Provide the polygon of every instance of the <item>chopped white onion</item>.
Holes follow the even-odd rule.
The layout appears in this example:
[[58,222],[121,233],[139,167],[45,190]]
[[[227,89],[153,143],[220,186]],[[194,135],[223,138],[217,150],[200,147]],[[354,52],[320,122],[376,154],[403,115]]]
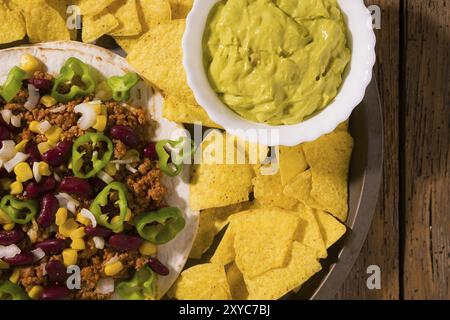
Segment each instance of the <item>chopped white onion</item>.
[[36,181],[37,182],[39,183],[41,181],[42,177],[40,173],[39,172],[39,162],[34,162],[33,165],[32,169],[33,175]]
[[4,168],[5,168],[7,172],[12,172],[15,166],[20,163],[25,161],[29,156],[28,154],[25,154],[21,152],[17,152],[13,158],[8,161],[4,164]]
[[7,109],[4,109],[0,111],[0,113],[5,123],[10,124],[12,115],[13,115],[11,110]]
[[101,250],[104,249],[105,242],[104,238],[96,236],[91,239],[94,241],[95,247],[96,248]]
[[20,128],[21,126],[21,116],[17,115],[12,115],[11,118],[11,125],[15,127]]
[[58,201],[60,206],[69,210],[70,212],[75,214],[78,206],[80,205],[79,201],[76,200],[66,193],[60,193],[55,196],[56,197]]
[[52,126],[49,121],[46,120],[39,123],[38,129],[41,134],[45,134],[45,132],[47,132]]
[[110,176],[110,175],[103,171],[99,171],[97,175],[97,177],[103,181],[107,184],[109,184],[115,180]]
[[109,294],[114,292],[114,279],[112,278],[101,278],[97,283],[96,288],[96,292],[100,294]]
[[66,110],[66,106],[62,105],[64,106],[55,107],[50,109],[49,112],[53,113],[57,113],[64,112]]
[[24,105],[25,108],[30,111],[36,107],[38,105],[40,97],[39,92],[39,91],[36,87],[31,84],[28,84],[28,98]]
[[35,261],[39,261],[40,260],[44,257],[45,257],[45,253],[41,248],[37,248],[33,250],[31,250],[31,251],[35,258]]
[[21,253],[21,250],[17,245],[13,244],[12,245],[4,246],[0,245],[0,259],[5,258],[12,258]]
[[139,171],[128,164],[126,165],[126,169],[132,173],[133,173],[133,174],[138,172]]
[[111,160],[110,162],[114,164],[130,164],[138,161],[135,160],[137,159],[128,159],[124,160]]
[[79,113],[83,114],[82,115],[78,121],[78,125],[82,130],[86,130],[90,128],[95,125],[97,117],[97,115],[94,109],[91,104],[85,103],[83,103],[78,105],[74,107],[74,112]]
[[61,180],[61,178],[58,174],[54,173],[54,177],[57,182],[60,182]]
[[88,218],[91,222],[92,227],[94,227],[94,229],[97,225],[97,222],[94,215],[93,216],[92,212],[87,209],[83,208],[80,212],[80,214],[86,218]]
[[76,204],[70,201],[67,202],[67,207],[68,211],[69,211],[74,214],[75,214],[77,210],[77,206],[75,205]]
[[4,160],[5,161],[9,160],[14,157],[15,153],[16,155],[15,145],[16,145],[14,141],[12,140],[5,140],[3,141],[2,142],[2,146],[0,149],[0,159]]

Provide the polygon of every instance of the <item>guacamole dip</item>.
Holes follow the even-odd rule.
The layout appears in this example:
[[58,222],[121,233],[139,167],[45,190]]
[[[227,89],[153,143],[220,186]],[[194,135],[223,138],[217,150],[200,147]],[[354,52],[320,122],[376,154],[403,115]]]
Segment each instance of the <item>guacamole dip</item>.
[[344,71],[350,59],[350,51],[347,43],[345,22],[336,0],[229,0],[220,2],[216,5],[210,14],[203,40],[205,65],[211,85],[227,106],[246,119],[272,125],[295,124],[325,107],[334,99],[341,84]]

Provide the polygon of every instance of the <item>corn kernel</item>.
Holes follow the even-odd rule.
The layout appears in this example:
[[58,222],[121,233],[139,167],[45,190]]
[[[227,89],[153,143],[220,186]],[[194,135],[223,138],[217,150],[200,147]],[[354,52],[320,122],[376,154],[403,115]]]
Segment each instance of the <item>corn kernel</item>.
[[33,133],[38,133],[38,134],[40,133],[39,126],[40,123],[37,121],[31,121],[31,124],[30,122],[29,127],[30,131],[35,132]]
[[116,175],[117,171],[117,169],[114,163],[108,163],[104,170],[105,170],[106,173],[112,177]]
[[108,276],[112,276],[116,275],[122,271],[124,267],[122,263],[119,261],[117,261],[106,265],[104,271],[105,275]]
[[128,221],[127,222],[131,220],[132,214],[131,210],[128,208],[127,207],[127,212],[125,216],[124,221]]
[[61,135],[63,131],[59,126],[52,126],[50,129],[45,132],[45,135],[50,143],[56,144],[60,139]]
[[72,249],[64,249],[62,252],[63,262],[66,267],[70,266],[71,265],[76,265],[78,258],[78,254],[76,250]]
[[95,111],[97,115],[102,115],[102,104],[95,104],[93,105],[94,111]]
[[18,181],[23,182],[27,181],[33,178],[33,173],[31,168],[29,164],[25,162],[21,162],[14,167],[14,172]]
[[70,237],[73,239],[81,239],[86,235],[84,227],[79,227],[70,233]]
[[[120,220],[120,216],[114,216],[111,220],[111,224],[113,224],[113,225],[119,222]],[[115,232],[115,233],[119,233],[123,232],[124,229],[123,224],[120,229]]]
[[10,231],[14,229],[15,227],[15,223],[11,222],[13,223],[4,224],[3,227],[3,229],[6,231]]
[[56,213],[56,215],[55,224],[58,226],[62,226],[67,220],[68,212],[66,208],[59,208]]
[[78,213],[76,217],[76,221],[86,226],[90,225],[91,224],[91,220],[88,218],[84,216],[80,213]]
[[144,241],[139,248],[139,252],[143,255],[150,256],[154,256],[157,252],[157,248],[154,244],[150,243],[152,242]]
[[83,239],[79,238],[75,239],[73,239],[71,244],[71,248],[75,250],[84,250],[85,248],[85,243]]
[[0,261],[0,270],[5,270],[9,269],[9,264],[1,260]]
[[23,190],[23,184],[19,181],[14,181],[10,186],[10,194],[13,195],[17,195],[22,194]]
[[12,222],[11,218],[2,210],[0,208],[0,224],[8,224]]
[[52,174],[49,167],[48,163],[42,161],[38,163],[38,171],[41,176],[50,176]]
[[70,237],[71,233],[76,230],[79,226],[77,222],[72,218],[69,219],[61,225],[59,227],[59,233],[66,237]]
[[28,139],[25,139],[21,141],[15,146],[15,151],[18,152],[23,152],[26,146],[29,141]]
[[98,115],[100,116],[97,116],[95,125],[92,127],[96,130],[100,132],[103,132],[105,130],[107,123],[107,117],[103,115]]
[[29,54],[23,54],[21,58],[21,63],[20,67],[29,74],[32,75],[34,72],[42,70],[42,64],[38,59],[33,56]]
[[3,190],[8,190],[10,189],[11,181],[11,180],[7,178],[3,178],[1,179],[0,180],[0,184]]
[[20,269],[17,268],[16,267],[10,276],[9,279],[10,282],[17,284],[19,280],[20,276]]
[[41,142],[43,143],[39,143],[38,146],[37,146],[40,153],[43,154],[45,153],[52,148],[51,144],[48,142]]
[[40,103],[47,107],[48,108],[53,106],[57,104],[57,100],[53,98],[53,97],[49,95],[45,95],[40,99]]
[[42,295],[44,289],[43,287],[39,285],[36,285],[32,287],[28,292],[29,297],[34,300],[39,300]]

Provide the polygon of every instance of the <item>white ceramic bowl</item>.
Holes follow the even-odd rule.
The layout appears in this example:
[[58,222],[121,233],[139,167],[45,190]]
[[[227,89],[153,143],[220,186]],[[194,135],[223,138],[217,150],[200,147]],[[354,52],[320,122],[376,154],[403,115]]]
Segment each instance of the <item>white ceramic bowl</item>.
[[202,43],[205,26],[209,14],[214,5],[221,0],[196,0],[187,20],[186,30],[183,39],[183,62],[187,75],[188,84],[192,90],[197,101],[206,111],[211,119],[223,127],[230,133],[249,141],[261,143],[269,146],[280,145],[291,146],[316,139],[322,135],[331,132],[342,122],[348,119],[353,110],[364,98],[365,91],[372,78],[372,70],[376,59],[375,50],[376,37],[373,31],[371,15],[362,0],[337,0],[346,18],[352,55],[347,74],[336,98],[323,110],[303,122],[293,125],[272,126],[247,120],[235,113],[222,102],[212,88],[209,82],[203,63],[203,52]]

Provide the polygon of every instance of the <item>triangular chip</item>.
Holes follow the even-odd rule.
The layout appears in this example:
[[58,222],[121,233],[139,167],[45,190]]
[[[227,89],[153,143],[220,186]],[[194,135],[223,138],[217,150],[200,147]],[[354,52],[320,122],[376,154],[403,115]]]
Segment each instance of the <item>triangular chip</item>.
[[282,185],[287,185],[292,180],[299,174],[307,170],[308,166],[301,144],[296,146],[290,147],[280,146],[279,151],[279,168],[281,179]]
[[296,231],[300,222],[299,218],[288,211],[276,208],[250,210],[248,214],[241,214],[239,216],[234,216],[230,223],[235,233],[234,246],[236,255],[235,260],[238,267],[246,278],[253,278],[273,269],[282,267],[286,262],[291,249],[291,245],[296,235]]
[[0,17],[1,21],[0,28],[0,44],[9,43],[23,39],[25,37],[26,31],[25,21],[22,15],[19,10],[11,10],[4,4],[0,2]]
[[248,300],[274,300],[280,298],[292,290],[300,286],[304,283],[316,273],[321,270],[321,266],[317,259],[316,252],[315,250],[297,242],[293,242],[288,262],[284,267],[271,270],[259,276],[252,279],[249,278],[244,275],[245,282],[249,293]]
[[210,263],[195,266],[183,271],[178,279],[169,291],[168,295],[179,300],[230,300],[231,296],[224,268],[224,266]]
[[193,4],[193,0],[169,0],[172,10],[172,18],[175,19],[185,19],[192,8]]
[[108,6],[112,4],[112,3],[117,0],[78,0],[78,4],[82,15],[96,15],[100,13]]
[[248,292],[244,280],[243,276],[241,272],[235,263],[231,263],[226,269],[226,273],[228,282],[230,289],[231,295],[233,300],[246,300],[248,297]]
[[227,229],[218,246],[214,254],[211,259],[211,262],[224,266],[234,261],[235,257],[235,253],[234,244],[235,235],[232,224],[230,224]]
[[285,186],[283,191],[285,195],[296,199],[308,206],[313,208],[322,209],[321,205],[311,196],[312,182],[312,176],[310,170],[306,170],[298,175]]
[[92,42],[111,31],[118,27],[119,23],[115,17],[106,9],[97,15],[93,16],[83,16],[83,21],[82,38],[83,42]]
[[319,227],[327,249],[340,239],[346,232],[346,226],[340,222],[335,218],[331,215],[325,212],[316,209],[314,213],[317,219]]
[[142,30],[142,26],[139,18],[137,5],[136,0],[126,0],[122,1],[114,2],[107,8],[114,16],[119,22],[119,26],[111,32],[109,34],[113,36],[132,36],[140,34]]

